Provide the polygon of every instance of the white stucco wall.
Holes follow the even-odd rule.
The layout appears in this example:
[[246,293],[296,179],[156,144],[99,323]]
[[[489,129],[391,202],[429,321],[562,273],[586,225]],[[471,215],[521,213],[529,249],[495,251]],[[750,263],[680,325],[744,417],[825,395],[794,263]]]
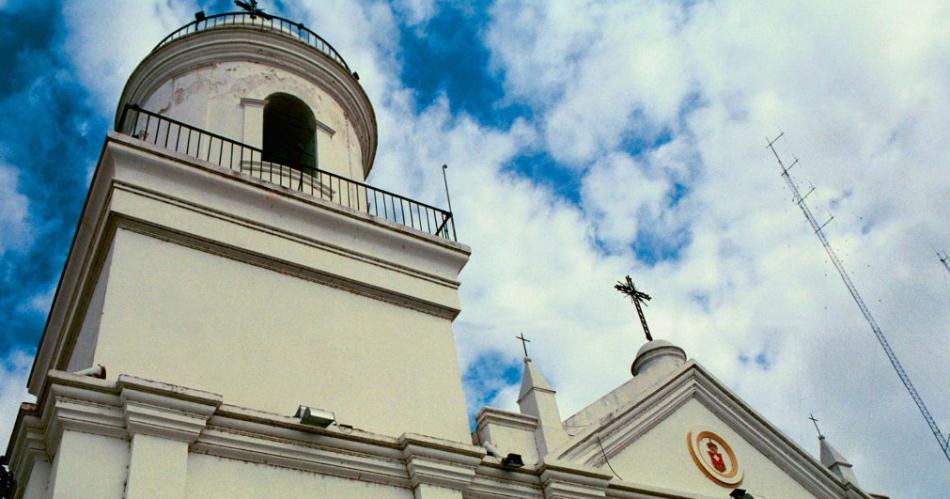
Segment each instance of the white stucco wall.
[[123,499],[129,461],[129,441],[95,435],[77,431],[68,430],[63,432],[52,467],[49,487],[52,499]]
[[534,433],[532,430],[519,427],[509,427],[499,424],[491,424],[485,426],[479,433],[479,438],[481,442],[491,442],[496,449],[502,453],[512,453],[521,454],[523,461],[527,464],[537,463],[540,459]]
[[316,119],[334,132],[318,126],[317,135],[317,160],[320,169],[360,181],[364,180],[360,147],[356,131],[340,104],[317,84],[285,70],[257,63],[232,61],[215,63],[192,68],[164,83],[141,103],[144,108],[208,131],[257,147],[262,145],[261,131],[253,127],[245,127],[244,113],[257,112],[242,105],[242,99],[264,100],[273,93],[287,93],[300,99],[309,106]]
[[50,497],[50,492],[49,481],[51,469],[51,464],[45,460],[38,460],[34,463],[28,482],[19,486],[24,487],[22,495],[22,499],[46,499]]
[[470,439],[450,321],[359,295],[120,229],[115,236],[108,286],[94,362],[106,365],[111,379],[123,373],[222,394],[230,404],[291,416],[299,403],[334,411],[339,422],[395,437],[407,431],[464,442]]
[[390,499],[410,499],[414,496],[411,490],[340,478],[303,471],[245,462],[198,454],[191,454],[188,460],[187,497],[196,498],[226,497],[232,499],[280,498],[285,499],[305,498]]
[[67,370],[71,372],[92,366],[95,346],[102,314],[112,255],[110,248],[97,281],[95,288],[86,309],[81,328],[77,338],[74,350],[70,354]]
[[740,486],[756,497],[771,497],[787,499],[814,498],[810,493],[730,428],[697,400],[691,399],[664,420],[617,455],[610,458],[610,464],[625,481],[710,496],[726,497],[733,487],[723,487],[709,480],[694,463],[687,447],[686,433],[701,427],[710,428],[721,436],[731,445],[744,472],[744,479]]

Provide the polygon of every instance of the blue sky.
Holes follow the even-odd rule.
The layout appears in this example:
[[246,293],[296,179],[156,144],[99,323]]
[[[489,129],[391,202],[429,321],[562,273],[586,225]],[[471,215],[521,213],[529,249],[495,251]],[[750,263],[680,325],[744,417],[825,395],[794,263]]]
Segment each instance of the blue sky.
[[[307,2],[261,2],[286,17],[302,20],[334,44],[356,71],[376,107],[381,137],[373,183],[443,206],[439,165],[448,162],[459,233],[474,253],[462,276],[463,312],[454,326],[470,413],[487,404],[512,409],[520,371],[518,332],[534,337],[532,357],[558,389],[563,414],[570,414],[625,380],[633,354],[642,340],[630,308],[609,286],[629,272],[655,297],[647,311],[655,335],[677,342],[810,452],[816,447],[807,414],[814,411],[870,489],[896,495],[936,497],[950,486],[943,458],[783,185],[764,138],[785,129],[782,153],[803,158],[795,178],[817,186],[811,204],[819,218],[836,215],[828,233],[942,427],[950,428],[950,405],[942,382],[949,377],[950,276],[942,271],[932,249],[949,250],[950,185],[943,148],[950,133],[945,110],[950,108],[950,7],[922,0],[912,12],[899,3],[701,2],[431,2],[427,0]],[[0,27],[4,76],[0,83],[0,292],[0,359],[5,360],[0,395],[11,420],[74,231],[87,186],[122,85],[132,68],[164,34],[189,21],[194,10],[228,11],[230,2],[171,1],[111,2],[0,0],[0,10],[10,21]],[[881,442],[899,425],[907,434]]]

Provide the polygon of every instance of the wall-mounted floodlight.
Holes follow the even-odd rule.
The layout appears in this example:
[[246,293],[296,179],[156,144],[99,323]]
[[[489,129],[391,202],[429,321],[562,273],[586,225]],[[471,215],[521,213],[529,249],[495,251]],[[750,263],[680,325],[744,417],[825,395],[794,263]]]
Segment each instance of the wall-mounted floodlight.
[[486,442],[483,444],[489,455],[500,458],[502,466],[510,468],[520,468],[524,466],[524,463],[521,455],[514,453],[507,453],[504,457],[490,442]]
[[206,19],[206,15],[204,11],[200,9],[200,11],[195,12],[194,16],[196,22],[200,22]]
[[506,467],[515,468],[520,468],[524,466],[524,463],[521,455],[514,453],[509,453],[501,460],[501,464]]
[[312,426],[316,426],[322,428],[326,428],[335,422],[335,416],[333,412],[302,405],[300,405],[297,410],[294,417],[299,418],[301,424]]
[[746,489],[737,488],[730,493],[730,497],[736,499],[755,499],[752,495],[747,493]]
[[91,367],[74,372],[74,374],[81,376],[88,376],[100,379],[105,379],[106,375],[106,368],[100,364],[96,364],[98,365]]

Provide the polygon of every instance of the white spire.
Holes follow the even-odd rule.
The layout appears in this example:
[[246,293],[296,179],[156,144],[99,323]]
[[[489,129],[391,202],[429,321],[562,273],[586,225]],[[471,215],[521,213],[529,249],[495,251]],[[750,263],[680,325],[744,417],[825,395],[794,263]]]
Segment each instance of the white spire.
[[856,477],[852,469],[852,464],[847,461],[835,448],[830,445],[824,436],[819,436],[820,448],[820,459],[821,463],[844,481],[857,485]]
[[557,404],[555,391],[533,364],[529,357],[525,357],[522,384],[518,400],[519,407],[522,414],[528,415],[538,418],[539,424],[535,431],[535,440],[539,456],[543,457],[567,440],[568,436],[563,427]]
[[547,381],[534,365],[529,357],[524,357],[524,370],[520,393],[519,394],[519,401],[525,397],[525,395],[533,389],[541,390],[553,393],[556,393]]

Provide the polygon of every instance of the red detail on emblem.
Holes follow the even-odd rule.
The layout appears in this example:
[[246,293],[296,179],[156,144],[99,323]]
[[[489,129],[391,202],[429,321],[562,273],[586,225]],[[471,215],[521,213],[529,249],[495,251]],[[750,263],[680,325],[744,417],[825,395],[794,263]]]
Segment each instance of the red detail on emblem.
[[726,471],[726,466],[722,456],[718,451],[718,446],[714,442],[710,441],[707,444],[708,452],[707,452],[710,457],[711,463],[716,471],[722,473]]

